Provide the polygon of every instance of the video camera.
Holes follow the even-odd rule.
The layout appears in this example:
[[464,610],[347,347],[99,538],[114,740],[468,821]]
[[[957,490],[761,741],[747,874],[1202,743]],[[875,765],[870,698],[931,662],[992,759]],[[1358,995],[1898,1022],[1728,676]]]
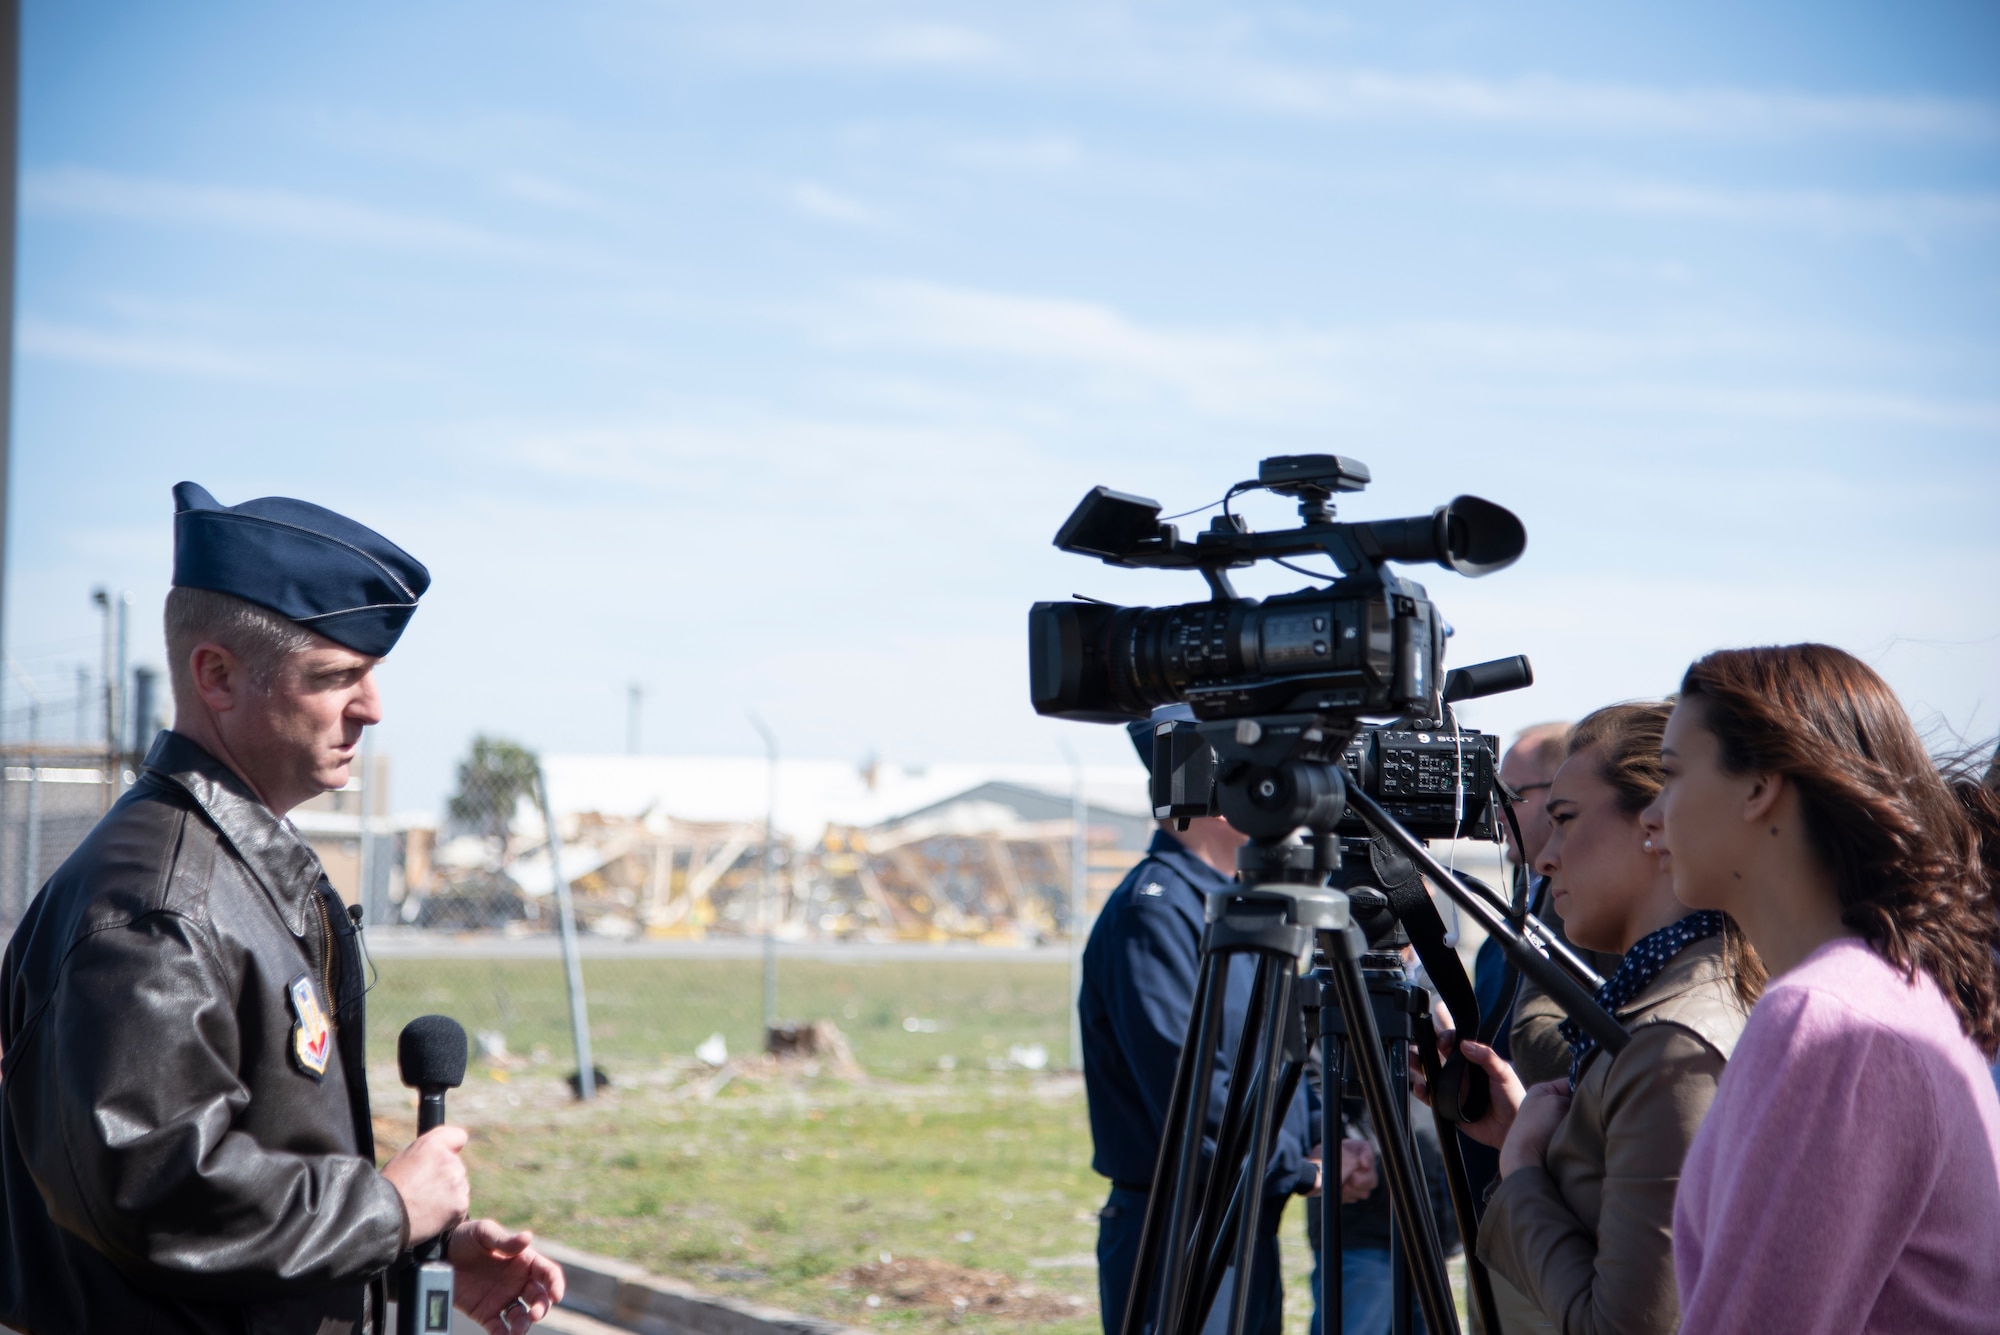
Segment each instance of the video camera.
[[[1527,659],[1515,657],[1440,674],[1448,628],[1421,586],[1386,568],[1390,562],[1432,562],[1475,578],[1508,567],[1525,550],[1525,529],[1510,511],[1465,495],[1425,516],[1363,523],[1337,523],[1330,501],[1371,481],[1366,466],[1335,454],[1265,458],[1255,480],[1234,484],[1208,528],[1185,542],[1154,501],[1096,487],[1061,526],[1054,545],[1119,566],[1199,571],[1212,599],[1156,609],[1086,600],[1036,603],[1030,614],[1031,697],[1038,714],[1081,721],[1147,720],[1157,706],[1182,702],[1195,717],[1154,724],[1152,808],[1160,820],[1222,815],[1244,836],[1234,884],[1208,894],[1197,988],[1166,1114],[1121,1335],[1138,1335],[1154,1309],[1163,1335],[1203,1330],[1227,1267],[1250,1273],[1274,1117],[1291,1103],[1316,1038],[1321,1087],[1332,1104],[1356,1084],[1374,1123],[1400,1244],[1428,1327],[1445,1335],[1458,1329],[1437,1229],[1407,1130],[1409,1055],[1424,1068],[1456,1214],[1470,1237],[1477,1214],[1451,1122],[1479,1119],[1487,1101],[1485,1078],[1456,1051],[1440,1062],[1426,994],[1408,981],[1396,948],[1408,941],[1459,1024],[1478,1032],[1482,1009],[1424,885],[1437,886],[1494,937],[1506,957],[1613,1053],[1630,1038],[1583,986],[1601,981],[1524,910],[1433,857],[1426,838],[1495,837],[1498,738],[1458,730],[1451,702],[1531,684]],[[1252,996],[1218,1122],[1210,1119],[1227,971],[1238,955],[1254,960]],[[1331,584],[1259,601],[1237,595],[1227,573],[1265,559]],[[1298,500],[1300,527],[1257,534],[1229,507],[1236,495],[1259,488]],[[1477,1305],[1489,1330],[1498,1321],[1482,1267],[1468,1259]],[[1328,1249],[1339,1250],[1338,1193],[1319,1201]],[[1321,1300],[1338,1323],[1338,1267],[1328,1267]],[[1248,1284],[1236,1288],[1229,1333],[1246,1329]],[[1310,553],[1332,558],[1338,578],[1286,561]],[[1202,1156],[1208,1127],[1219,1126],[1211,1160]]]
[[[1211,586],[1211,601],[1160,608],[1129,608],[1093,601],[1037,602],[1030,614],[1031,697],[1038,714],[1103,723],[1145,717],[1159,704],[1187,703],[1198,722],[1162,723],[1156,733],[1152,804],[1156,818],[1181,820],[1224,813],[1218,733],[1241,744],[1251,732],[1314,733],[1295,753],[1312,760],[1341,760],[1348,779],[1420,838],[1496,838],[1498,737],[1446,727],[1451,702],[1529,685],[1532,671],[1520,655],[1439,675],[1448,628],[1422,586],[1385,568],[1388,562],[1432,562],[1475,578],[1507,567],[1525,548],[1525,531],[1513,513],[1477,497],[1462,496],[1424,516],[1362,523],[1336,523],[1331,498],[1365,488],[1372,475],[1358,460],[1318,454],[1265,458],[1255,480],[1232,486],[1216,519],[1190,542],[1159,518],[1159,503],[1099,487],[1088,493],[1056,534],[1055,546],[1120,566],[1198,570]],[[1342,574],[1329,586],[1258,600],[1237,596],[1226,572],[1268,559],[1311,575],[1282,558],[1314,553],[1330,556]],[[1235,496],[1258,488],[1297,499],[1303,523],[1296,529],[1256,534],[1228,507]],[[1366,835],[1361,818],[1343,811],[1337,819],[1342,836]],[[1389,727],[1364,727],[1364,717],[1396,718]]]

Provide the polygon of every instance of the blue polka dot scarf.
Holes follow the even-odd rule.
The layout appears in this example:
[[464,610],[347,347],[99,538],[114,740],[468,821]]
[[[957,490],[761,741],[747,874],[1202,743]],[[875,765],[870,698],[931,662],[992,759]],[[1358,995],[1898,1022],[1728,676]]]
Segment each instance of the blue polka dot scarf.
[[[1596,998],[1600,1005],[1614,1014],[1638,996],[1676,955],[1696,942],[1722,933],[1727,918],[1719,911],[1703,910],[1691,914],[1640,939],[1624,957],[1615,973],[1597,990]],[[1558,1029],[1571,1048],[1570,1083],[1574,1091],[1583,1059],[1599,1045],[1574,1019],[1565,1019]]]

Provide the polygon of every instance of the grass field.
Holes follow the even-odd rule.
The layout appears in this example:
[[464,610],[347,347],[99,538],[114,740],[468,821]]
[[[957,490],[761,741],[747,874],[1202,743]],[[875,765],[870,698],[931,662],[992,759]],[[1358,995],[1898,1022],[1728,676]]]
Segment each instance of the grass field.
[[[783,961],[779,973],[778,1012],[787,1019],[835,1021],[858,1059],[874,1076],[911,1075],[936,1070],[939,1063],[977,1065],[1005,1059],[1010,1047],[1040,1044],[1054,1066],[1067,1061],[1069,969],[1065,963],[933,959],[902,962]],[[762,1047],[762,982],[758,960],[585,959],[594,1059],[616,1077],[621,1069],[647,1070],[692,1056],[697,1045],[720,1032],[732,1054],[756,1054]],[[430,1012],[450,1014],[470,1031],[502,1034],[508,1053],[574,1069],[562,967],[552,960],[391,957],[378,961],[379,978],[368,999],[371,1052],[393,1054],[396,1035],[410,1018]]]
[[[415,1097],[397,1085],[392,1056],[399,1027],[419,1013],[440,1012],[506,1036],[506,1060],[476,1060],[450,1111],[474,1132],[475,1208],[575,1246],[622,1258],[714,1291],[858,1325],[891,1330],[1097,1331],[1094,1244],[1106,1183],[1088,1169],[1091,1145],[1080,1081],[1066,1072],[1021,1070],[1006,1054],[1039,1044],[1059,1068],[1067,1045],[1067,968],[1060,964],[987,961],[862,964],[785,961],[779,1010],[794,1019],[832,1018],[850,1038],[859,1072],[740,1058],[718,1071],[689,1055],[710,1033],[723,1032],[733,1054],[755,1052],[761,995],[756,961],[627,960],[585,963],[597,1058],[613,1084],[588,1106],[569,1097],[567,1020],[559,967],[542,961],[386,959],[369,1004],[378,1130],[387,1152],[411,1134]],[[1293,1203],[1284,1230],[1288,1332],[1304,1332],[1310,1308],[1302,1208]]]

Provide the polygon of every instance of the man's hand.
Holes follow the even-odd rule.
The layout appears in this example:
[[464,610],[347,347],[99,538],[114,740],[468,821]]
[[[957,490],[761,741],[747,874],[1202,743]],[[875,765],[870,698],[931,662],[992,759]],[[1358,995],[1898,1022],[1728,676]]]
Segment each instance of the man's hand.
[[1543,1167],[1554,1132],[1570,1109],[1572,1094],[1568,1079],[1539,1083],[1529,1090],[1501,1148],[1498,1167],[1503,1179],[1521,1167]]
[[466,1217],[469,1210],[469,1179],[460,1154],[469,1137],[462,1127],[443,1125],[423,1134],[397,1154],[382,1168],[382,1175],[399,1191],[409,1223],[411,1245],[429,1240]]
[[1368,1197],[1376,1188],[1378,1180],[1374,1151],[1368,1141],[1359,1139],[1345,1139],[1341,1145],[1341,1199],[1343,1203],[1355,1203]]
[[[1366,1198],[1377,1186],[1377,1178],[1373,1148],[1366,1140],[1346,1139],[1341,1142],[1341,1169],[1340,1186],[1342,1203],[1352,1203]],[[1319,1197],[1324,1186],[1323,1145],[1314,1145],[1304,1157],[1316,1167],[1315,1185],[1305,1194],[1309,1197]]]
[[451,1236],[448,1258],[454,1269],[455,1302],[459,1309],[480,1323],[490,1335],[523,1335],[533,1323],[542,1319],[563,1296],[566,1281],[560,1267],[531,1247],[532,1235],[526,1231],[512,1233],[493,1219],[482,1219],[460,1226]]

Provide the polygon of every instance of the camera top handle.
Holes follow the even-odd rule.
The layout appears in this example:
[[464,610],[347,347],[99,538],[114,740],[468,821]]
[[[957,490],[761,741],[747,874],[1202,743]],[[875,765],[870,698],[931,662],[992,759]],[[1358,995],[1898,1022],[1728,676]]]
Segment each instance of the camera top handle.
[[[1216,598],[1233,598],[1226,571],[1269,559],[1324,553],[1350,578],[1378,577],[1384,562],[1434,563],[1469,577],[1480,577],[1510,566],[1526,548],[1525,528],[1513,513],[1479,497],[1462,495],[1428,515],[1357,523],[1336,522],[1327,500],[1336,492],[1360,491],[1371,478],[1361,462],[1334,455],[1275,456],[1261,461],[1258,479],[1234,484],[1224,502],[1224,512],[1187,542],[1173,524],[1161,521],[1159,502],[1100,486],[1091,489],[1058,531],[1053,544],[1067,552],[1096,556],[1110,564],[1143,568],[1197,570],[1205,576]],[[1253,532],[1226,508],[1229,498],[1259,488],[1299,499],[1303,525],[1291,530]]]

